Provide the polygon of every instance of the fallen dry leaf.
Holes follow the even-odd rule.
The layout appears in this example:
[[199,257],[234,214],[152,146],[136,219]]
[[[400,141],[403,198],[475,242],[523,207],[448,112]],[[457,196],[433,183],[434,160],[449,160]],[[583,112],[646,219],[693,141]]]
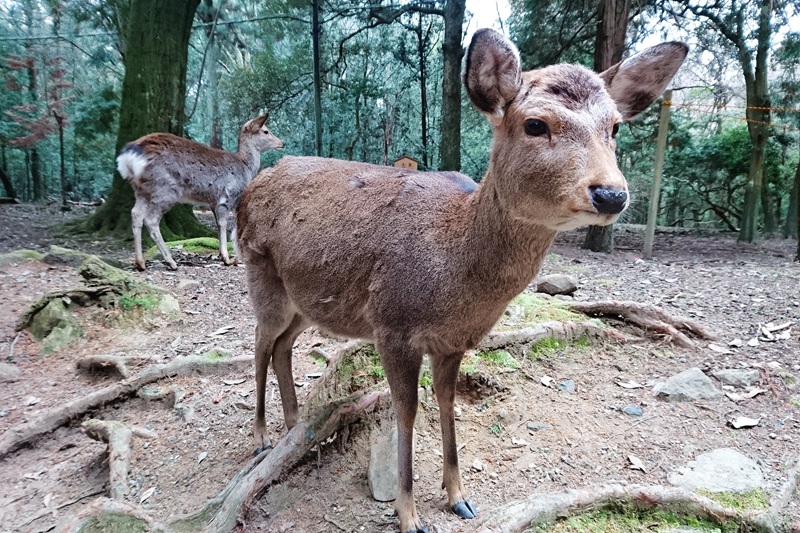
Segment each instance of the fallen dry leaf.
[[646,473],[646,469],[644,464],[641,459],[634,455],[629,455],[628,458],[631,464],[628,468],[641,470],[641,471]]
[[142,495],[139,502],[140,505],[145,501],[152,496],[156,489],[155,487],[151,487],[151,488],[146,490]]
[[761,418],[738,417],[730,420],[729,423],[734,429],[748,428],[757,426],[760,422]]

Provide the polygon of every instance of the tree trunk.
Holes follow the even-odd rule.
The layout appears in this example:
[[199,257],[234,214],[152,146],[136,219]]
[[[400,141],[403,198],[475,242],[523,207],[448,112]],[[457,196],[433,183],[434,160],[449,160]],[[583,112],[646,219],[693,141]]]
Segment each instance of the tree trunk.
[[447,0],[444,10],[445,34],[443,45],[442,115],[441,126],[440,170],[460,170],[461,166],[460,146],[461,142],[461,66],[463,54],[462,40],[465,9],[465,0]]
[[[125,25],[127,31],[123,42],[125,74],[123,81],[119,128],[116,146],[117,153],[126,143],[152,132],[167,132],[179,135],[183,134],[188,46],[192,22],[199,0],[132,0]],[[81,228],[98,232],[130,233],[131,222],[130,211],[134,203],[133,189],[116,172],[107,202]],[[177,205],[161,219],[161,231],[166,241],[214,234],[196,220],[190,205]]]
[[[754,68],[752,54],[743,45],[738,49],[745,79],[747,108],[746,115],[749,135],[752,145],[747,187],[738,241],[751,243],[757,241],[758,233],[759,208],[764,181],[764,165],[766,157],[766,148],[769,135],[770,111],[770,103],[768,95],[768,56],[771,37],[771,16],[773,8],[772,0],[762,0],[759,19],[759,29],[757,33],[757,47]],[[744,36],[740,37],[744,42]]]
[[321,31],[319,18],[320,6],[320,0],[312,0],[312,41],[313,63],[314,100],[315,112],[315,138],[316,156],[322,156],[322,120],[321,97],[320,50],[320,33]]
[[[30,147],[30,173],[32,184],[33,201],[40,201],[44,198],[45,190],[40,167],[40,157],[36,146]],[[32,104],[38,101],[38,93],[37,73],[35,65],[35,61],[31,60],[27,68],[29,97]],[[23,6],[28,36],[33,34],[34,21],[33,17],[34,3],[32,0],[26,0]],[[26,41],[25,46],[26,54],[32,59],[34,54],[32,41]]]
[[208,92],[208,110],[210,119],[211,127],[209,142],[209,146],[219,149],[223,148],[222,130],[220,122],[219,103],[217,96],[217,91],[219,74],[218,69],[218,45],[214,36],[211,34],[207,60],[208,62]]
[[423,15],[420,11],[418,14],[418,23],[416,28],[416,32],[418,40],[418,55],[419,69],[420,91],[421,136],[422,148],[421,160],[423,169],[427,169],[429,164],[428,157],[429,148],[428,145],[428,119],[427,110],[428,106],[427,91],[426,60],[425,53],[427,46],[427,35],[423,33],[422,23],[423,19]]
[[59,152],[60,184],[62,204],[62,210],[68,210],[67,194],[68,192],[68,185],[66,177],[66,172],[64,150],[64,140],[63,121],[64,117],[54,112],[54,116],[58,126],[59,134]]
[[[602,0],[597,26],[594,66],[595,72],[602,72],[620,61],[625,50],[625,39],[629,17],[630,7],[630,0]],[[612,224],[607,226],[589,226],[582,248],[597,252],[612,253],[614,245],[614,228]]]
[[16,193],[13,187],[13,185],[9,177],[4,170],[0,167],[0,180],[6,192],[6,196],[13,198],[16,198]]
[[[764,234],[769,235],[776,233],[778,226],[776,215],[775,203],[769,185],[770,180],[768,175],[765,173],[762,186],[761,197],[761,208],[763,213],[764,225]],[[778,208],[777,213],[781,212]]]
[[799,208],[800,198],[800,161],[796,169],[794,180],[794,184],[789,197],[789,204],[784,229],[784,238],[790,238],[800,239],[798,228],[800,224]]

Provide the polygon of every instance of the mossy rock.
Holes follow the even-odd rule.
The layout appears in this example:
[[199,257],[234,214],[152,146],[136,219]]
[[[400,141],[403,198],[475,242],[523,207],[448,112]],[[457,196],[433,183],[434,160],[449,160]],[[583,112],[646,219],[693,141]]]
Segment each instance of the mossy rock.
[[37,341],[41,341],[49,335],[56,328],[60,325],[71,321],[72,319],[62,298],[53,298],[44,307],[33,316],[28,329]]
[[568,303],[556,298],[545,297],[529,292],[523,292],[514,298],[509,304],[506,311],[495,326],[495,330],[504,331],[529,327],[548,321],[571,322],[579,323],[588,320],[586,315],[570,311]]
[[41,253],[33,250],[25,249],[18,250],[2,254],[0,254],[0,266],[19,263],[24,261],[33,260],[41,260],[45,256]]
[[73,321],[70,321],[61,323],[51,331],[49,335],[42,340],[40,348],[42,354],[46,355],[56,352],[60,350],[74,341],[80,338],[83,332],[81,327]]
[[[201,237],[175,241],[166,242],[167,247],[171,250],[180,250],[184,252],[202,255],[219,253],[219,239],[211,237]],[[145,259],[150,260],[161,256],[160,252],[155,244],[145,252]],[[227,244],[229,254],[233,254],[233,243],[229,241]]]

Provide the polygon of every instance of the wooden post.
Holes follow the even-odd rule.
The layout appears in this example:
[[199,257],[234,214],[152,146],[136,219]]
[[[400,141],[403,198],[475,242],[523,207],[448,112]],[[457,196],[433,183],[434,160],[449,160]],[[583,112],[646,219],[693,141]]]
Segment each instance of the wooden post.
[[651,191],[643,254],[645,259],[651,259],[655,229],[659,206],[660,186],[661,176],[665,154],[671,102],[672,98],[672,90],[669,89],[664,92],[662,100],[654,168],[654,176]]

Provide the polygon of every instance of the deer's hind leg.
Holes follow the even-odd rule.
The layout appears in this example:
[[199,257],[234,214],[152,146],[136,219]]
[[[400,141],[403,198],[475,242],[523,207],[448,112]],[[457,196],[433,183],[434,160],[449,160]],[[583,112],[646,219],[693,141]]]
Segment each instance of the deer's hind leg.
[[225,265],[231,265],[232,263],[228,253],[227,240],[227,219],[229,210],[227,204],[219,204],[211,207],[212,209],[218,229],[219,245],[219,250],[221,259]]

